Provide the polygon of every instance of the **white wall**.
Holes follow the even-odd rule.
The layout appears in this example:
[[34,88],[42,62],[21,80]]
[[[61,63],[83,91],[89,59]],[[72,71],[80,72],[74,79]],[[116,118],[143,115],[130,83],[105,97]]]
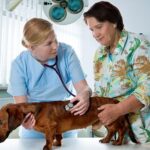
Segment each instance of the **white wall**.
[[[123,17],[125,28],[125,29],[129,31],[138,33],[142,33],[146,34],[149,38],[150,40],[150,15],[149,17],[150,11],[150,0],[107,0],[119,8],[120,11]],[[98,43],[92,38],[92,34],[90,32],[88,28],[83,21],[83,18],[80,18],[80,22],[78,22],[82,29],[82,48],[81,52],[82,56],[81,62],[84,70],[87,75],[87,80],[93,90],[93,58],[94,52],[97,48],[98,47]],[[98,2],[98,0],[89,0],[89,8],[93,3]],[[88,8],[85,9],[85,10],[86,11]]]

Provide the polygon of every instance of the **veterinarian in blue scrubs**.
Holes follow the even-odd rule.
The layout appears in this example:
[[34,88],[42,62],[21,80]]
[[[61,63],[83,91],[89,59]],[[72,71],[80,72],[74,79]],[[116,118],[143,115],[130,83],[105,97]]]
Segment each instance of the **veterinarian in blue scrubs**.
[[132,124],[132,128],[137,138],[141,143],[150,142],[150,78],[150,43],[145,37],[138,34],[132,33],[125,30],[122,17],[117,7],[108,2],[102,1],[94,4],[88,11],[84,13],[84,18],[86,23],[91,31],[93,36],[100,45],[100,47],[96,50],[94,60],[95,93],[99,96],[115,98],[121,103],[115,104],[107,104],[99,107],[100,114],[99,112],[98,116],[101,122],[105,125],[109,125],[114,121],[121,116],[126,114],[131,113],[130,121]]
[[[24,102],[28,103],[35,102],[47,102],[67,99],[70,96],[63,86],[63,85],[55,71],[52,68],[44,67],[43,64],[53,65],[56,61],[56,55],[58,59],[57,63],[63,80],[65,84],[69,89],[72,83],[76,91],[76,97],[70,100],[73,101],[79,100],[78,104],[73,108],[75,109],[71,112],[75,115],[82,115],[88,110],[89,104],[90,89],[85,79],[85,77],[80,65],[80,63],[75,53],[75,52],[71,46],[64,43],[59,43],[56,38],[56,36],[51,23],[46,20],[37,18],[33,18],[26,23],[24,27],[22,43],[28,50],[23,51],[12,63],[11,70],[10,79],[8,88],[8,92],[13,96],[16,103],[20,103]],[[34,119],[33,115],[29,114],[25,118],[29,117],[28,121],[23,122],[18,135],[22,138],[42,138],[44,134],[37,132],[32,129],[35,123],[35,119]],[[77,137],[77,131],[69,131],[64,133],[63,137]]]

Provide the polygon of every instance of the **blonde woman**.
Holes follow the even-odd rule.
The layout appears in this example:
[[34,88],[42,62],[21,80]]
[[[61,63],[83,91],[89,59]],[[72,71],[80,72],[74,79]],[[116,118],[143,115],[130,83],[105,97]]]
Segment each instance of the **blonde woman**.
[[[36,102],[45,102],[52,101],[63,100],[67,99],[70,95],[65,89],[60,79],[54,70],[50,68],[42,66],[44,64],[53,65],[56,61],[56,55],[58,59],[57,62],[59,70],[65,86],[69,87],[70,83],[72,82],[77,94],[76,97],[71,100],[72,102],[78,100],[80,101],[74,107],[71,111],[74,115],[83,115],[89,107],[89,103],[90,89],[86,81],[78,59],[72,47],[64,43],[59,43],[56,38],[56,36],[51,23],[46,20],[38,18],[33,18],[26,23],[24,27],[22,44],[28,49],[22,52],[12,63],[10,78],[10,84],[9,82],[8,92],[13,96],[16,103],[27,102],[25,103]],[[25,117],[30,119],[27,120],[25,119],[20,130],[19,134],[21,138],[42,138],[43,136],[42,134],[37,132],[32,129],[35,123],[35,120],[32,114],[29,114]],[[64,133],[64,137],[76,137],[77,135],[76,131],[72,131]]]

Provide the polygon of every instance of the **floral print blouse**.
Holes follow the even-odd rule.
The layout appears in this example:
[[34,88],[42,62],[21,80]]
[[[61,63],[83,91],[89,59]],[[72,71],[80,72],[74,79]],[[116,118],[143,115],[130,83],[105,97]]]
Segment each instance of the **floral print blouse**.
[[95,53],[94,62],[94,71],[95,83],[94,88],[95,92],[98,96],[109,97],[114,97],[120,101],[124,100],[131,95],[135,95],[138,100],[146,106],[134,115],[132,115],[130,119],[132,123],[132,127],[139,141],[143,143],[150,142],[150,42],[142,35],[137,34],[125,31],[124,29],[121,33],[121,37],[115,49],[113,54],[110,54],[108,48],[104,46],[99,47]]

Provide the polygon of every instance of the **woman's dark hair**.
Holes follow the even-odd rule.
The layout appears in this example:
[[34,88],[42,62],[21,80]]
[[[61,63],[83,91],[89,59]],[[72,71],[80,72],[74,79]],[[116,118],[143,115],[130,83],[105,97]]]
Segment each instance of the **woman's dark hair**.
[[87,24],[86,19],[86,18],[91,17],[97,18],[95,19],[100,22],[108,21],[112,23],[116,23],[117,27],[118,30],[122,31],[124,27],[123,20],[120,12],[118,8],[111,4],[111,3],[103,1],[102,1],[95,3],[88,11],[84,13],[84,19]]

